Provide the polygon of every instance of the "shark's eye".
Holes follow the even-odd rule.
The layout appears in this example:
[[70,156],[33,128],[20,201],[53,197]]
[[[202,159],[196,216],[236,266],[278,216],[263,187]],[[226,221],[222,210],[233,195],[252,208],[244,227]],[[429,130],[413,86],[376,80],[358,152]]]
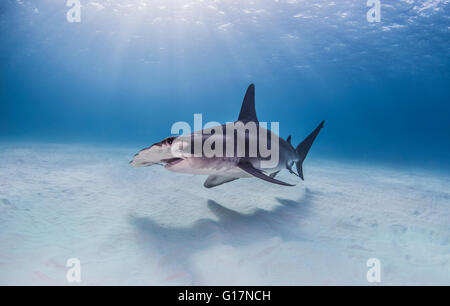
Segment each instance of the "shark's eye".
[[176,138],[174,137],[169,137],[167,140],[167,142],[170,146],[172,144],[174,139]]

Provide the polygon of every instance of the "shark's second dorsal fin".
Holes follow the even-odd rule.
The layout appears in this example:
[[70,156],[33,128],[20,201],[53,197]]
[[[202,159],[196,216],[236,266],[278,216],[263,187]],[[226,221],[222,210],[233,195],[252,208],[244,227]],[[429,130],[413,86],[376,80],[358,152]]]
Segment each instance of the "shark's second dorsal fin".
[[258,123],[258,120],[256,115],[255,106],[255,88],[254,84],[250,84],[246,92],[241,108],[239,116],[238,121],[247,122],[253,121],[254,122]]
[[286,140],[287,143],[291,144],[291,135],[289,135]]

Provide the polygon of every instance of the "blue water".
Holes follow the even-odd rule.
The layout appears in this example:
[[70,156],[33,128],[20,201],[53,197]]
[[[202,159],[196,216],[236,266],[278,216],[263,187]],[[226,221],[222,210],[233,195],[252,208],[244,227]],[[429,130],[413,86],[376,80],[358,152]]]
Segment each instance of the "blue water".
[[429,169],[448,169],[450,165],[450,5],[448,1],[395,1],[381,0],[381,22],[371,24],[365,19],[368,8],[364,0],[330,1],[236,1],[161,1],[95,1],[81,0],[81,23],[67,23],[65,1],[2,0],[0,7],[0,141],[8,142],[92,143],[96,144],[131,145],[141,148],[170,135],[170,126],[178,120],[193,122],[193,113],[202,113],[204,121],[226,122],[236,120],[246,87],[251,83],[256,84],[256,106],[260,121],[279,121],[281,136],[293,135],[293,141],[296,145],[322,120],[326,120],[326,127],[312,148],[315,156]]

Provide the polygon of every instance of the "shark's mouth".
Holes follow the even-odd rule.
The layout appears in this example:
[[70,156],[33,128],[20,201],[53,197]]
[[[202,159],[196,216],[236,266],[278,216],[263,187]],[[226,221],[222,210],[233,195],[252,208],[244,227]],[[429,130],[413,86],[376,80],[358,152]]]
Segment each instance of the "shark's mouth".
[[180,158],[172,158],[168,159],[162,159],[161,162],[165,162],[166,164],[166,166],[172,166],[182,161],[184,159]]

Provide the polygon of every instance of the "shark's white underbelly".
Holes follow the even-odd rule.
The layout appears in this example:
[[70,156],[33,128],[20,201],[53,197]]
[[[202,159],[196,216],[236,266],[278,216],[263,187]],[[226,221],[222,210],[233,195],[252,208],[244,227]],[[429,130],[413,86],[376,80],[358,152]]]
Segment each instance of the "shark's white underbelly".
[[[216,175],[233,177],[237,178],[248,177],[253,177],[251,175],[237,166],[241,158],[234,157],[232,158],[208,158],[190,157],[166,164],[166,169],[176,172],[200,175]],[[260,169],[269,174],[282,170],[277,168],[271,169]],[[255,164],[254,167],[258,169],[258,165]]]
[[248,177],[252,176],[240,169],[237,165],[239,161],[239,158],[200,158],[192,157],[176,161],[165,166],[165,168],[171,171],[191,174],[202,175],[220,175],[234,177]]

